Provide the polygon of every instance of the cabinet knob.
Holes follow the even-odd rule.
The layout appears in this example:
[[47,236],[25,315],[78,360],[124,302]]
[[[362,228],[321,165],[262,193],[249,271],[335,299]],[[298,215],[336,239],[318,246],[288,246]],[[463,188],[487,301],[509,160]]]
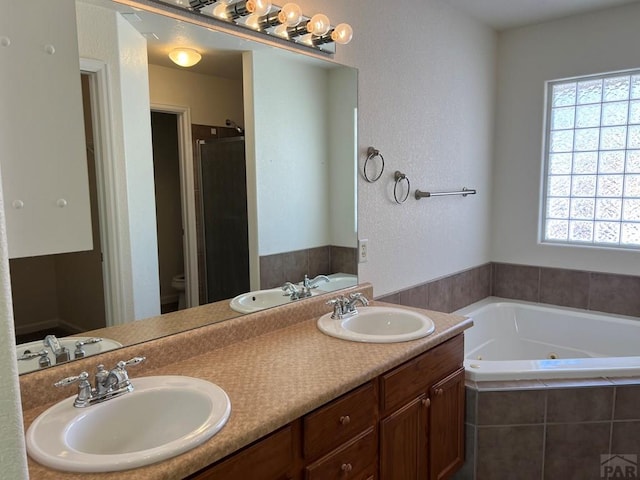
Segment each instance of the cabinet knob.
[[341,469],[342,471],[346,473],[351,472],[353,468],[351,464],[349,463],[345,463],[347,464],[342,464]]
[[425,398],[427,399],[423,399],[422,402],[423,406],[428,407],[429,407],[431,402],[430,398]]
[[14,209],[22,209],[24,206],[24,202],[21,200],[14,200],[12,203],[12,205]]
[[444,392],[445,391],[441,388],[437,388],[439,389],[436,389],[436,395],[438,396],[442,396]]
[[66,207],[68,203],[65,199],[61,198],[59,199],[58,199],[56,203],[58,207],[62,208]]
[[350,422],[350,416],[348,415],[344,415],[346,416],[341,416],[339,420],[342,425],[348,425]]

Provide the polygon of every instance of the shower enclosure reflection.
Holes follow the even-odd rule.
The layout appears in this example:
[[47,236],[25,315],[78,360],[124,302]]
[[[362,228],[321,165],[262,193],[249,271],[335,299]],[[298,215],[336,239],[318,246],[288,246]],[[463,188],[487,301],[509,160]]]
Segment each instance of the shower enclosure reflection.
[[203,242],[205,260],[200,278],[204,277],[205,295],[201,300],[202,304],[231,298],[250,289],[247,202],[245,150],[245,141],[244,136],[232,137],[198,141],[198,155],[201,208],[204,231]]

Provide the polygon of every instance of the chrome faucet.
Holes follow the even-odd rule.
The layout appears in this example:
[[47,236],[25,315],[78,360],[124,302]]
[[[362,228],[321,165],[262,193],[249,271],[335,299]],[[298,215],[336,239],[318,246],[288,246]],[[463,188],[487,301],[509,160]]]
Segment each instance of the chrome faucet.
[[70,353],[68,348],[61,345],[59,341],[55,335],[47,335],[44,339],[43,343],[45,347],[48,347],[55,357],[56,364],[67,362],[70,360]]
[[318,275],[314,278],[310,280],[306,274],[303,281],[303,285],[310,293],[310,289],[314,288],[318,288],[317,287],[320,282],[326,283],[330,281],[330,279],[325,275]]
[[333,313],[331,317],[333,319],[342,319],[351,317],[357,315],[356,303],[360,302],[362,306],[367,306],[370,302],[360,293],[351,293],[348,297],[342,296],[329,300],[326,304],[333,306]]
[[301,286],[293,284],[292,282],[285,282],[281,287],[285,296],[289,296],[291,300],[296,300],[311,297],[312,295],[311,290],[317,287],[320,282],[328,282],[331,280],[325,275],[319,275],[312,279],[309,279],[307,275],[305,275]]
[[129,378],[126,367],[138,365],[145,360],[145,357],[135,357],[127,361],[119,361],[115,367],[107,372],[102,365],[98,365],[95,377],[95,387],[92,389],[88,372],[82,372],[78,375],[65,378],[55,383],[54,386],[59,387],[67,386],[78,383],[78,394],[74,402],[74,407],[83,408],[114,398],[129,392],[133,391],[133,386]]

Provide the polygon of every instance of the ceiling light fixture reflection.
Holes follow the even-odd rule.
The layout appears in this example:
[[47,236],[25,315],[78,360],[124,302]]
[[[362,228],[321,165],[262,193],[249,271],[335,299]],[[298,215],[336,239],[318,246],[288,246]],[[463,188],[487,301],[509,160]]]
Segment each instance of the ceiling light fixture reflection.
[[194,50],[189,48],[176,48],[169,53],[169,58],[176,64],[182,67],[191,67],[197,64],[202,58],[201,54]]

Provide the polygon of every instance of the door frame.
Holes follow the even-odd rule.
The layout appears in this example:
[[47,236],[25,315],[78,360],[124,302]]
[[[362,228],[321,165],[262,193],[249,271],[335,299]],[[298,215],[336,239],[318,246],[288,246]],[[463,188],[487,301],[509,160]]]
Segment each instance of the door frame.
[[80,58],[80,72],[89,76],[91,109],[94,139],[94,155],[96,166],[96,179],[102,259],[102,269],[106,325],[108,327],[125,323],[129,321],[123,282],[120,280],[128,260],[120,245],[120,227],[118,222],[116,161],[113,146],[111,102],[109,96],[109,86],[108,65],[104,62],[92,59]]
[[194,167],[191,122],[191,107],[151,103],[150,108],[152,112],[167,113],[176,115],[178,128],[178,144],[181,192],[181,203],[183,235],[183,250],[185,282],[185,299],[187,308],[199,306],[198,264],[196,220]]

